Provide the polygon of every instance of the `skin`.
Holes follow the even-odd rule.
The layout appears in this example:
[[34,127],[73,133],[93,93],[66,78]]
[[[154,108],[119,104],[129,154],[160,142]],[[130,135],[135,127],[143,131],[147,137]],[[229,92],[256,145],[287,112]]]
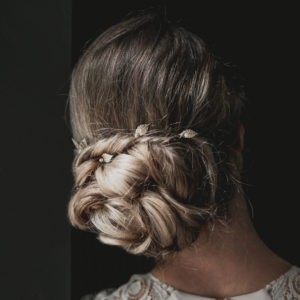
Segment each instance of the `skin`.
[[[217,224],[212,228],[207,226],[201,233],[191,247],[186,248],[176,253],[167,259],[161,264],[155,266],[151,273],[162,282],[166,283],[183,292],[219,299],[250,293],[254,292],[263,288],[269,283],[290,269],[291,264],[272,251],[262,240],[259,236],[254,227],[248,212],[246,201],[242,194],[237,194],[232,203],[231,208],[233,217],[230,223],[225,227],[221,224]],[[243,151],[244,141],[244,128],[241,124],[240,131],[240,144],[239,151]]]

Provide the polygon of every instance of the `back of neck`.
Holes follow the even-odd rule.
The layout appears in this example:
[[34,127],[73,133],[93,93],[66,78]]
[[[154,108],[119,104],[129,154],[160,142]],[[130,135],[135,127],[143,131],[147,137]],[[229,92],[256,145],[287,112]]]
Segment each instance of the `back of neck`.
[[255,230],[248,214],[244,199],[234,199],[234,205],[232,208],[232,214],[234,217],[227,226],[216,224],[213,231],[209,230],[202,231],[193,245],[178,252],[169,258],[163,263],[155,267],[151,272],[155,277],[179,290],[189,293],[210,297],[223,298],[253,292],[263,288],[267,284],[278,277],[289,269],[291,264],[281,258],[265,245]]

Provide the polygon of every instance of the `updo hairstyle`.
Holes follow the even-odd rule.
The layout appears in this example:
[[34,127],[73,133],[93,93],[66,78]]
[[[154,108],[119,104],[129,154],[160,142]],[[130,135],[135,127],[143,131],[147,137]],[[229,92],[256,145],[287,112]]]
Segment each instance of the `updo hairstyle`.
[[231,69],[211,53],[203,41],[196,35],[178,26],[173,25],[158,15],[147,14],[130,18],[108,29],[92,42],[80,58],[73,70],[69,95],[72,130],[76,147],[73,167],[74,185],[69,206],[69,216],[72,224],[80,229],[96,231],[102,243],[120,246],[130,253],[147,255],[158,259],[192,244],[205,226],[229,218],[230,202],[241,189],[240,180],[241,163],[239,129],[242,121],[243,103],[243,93],[236,83]]

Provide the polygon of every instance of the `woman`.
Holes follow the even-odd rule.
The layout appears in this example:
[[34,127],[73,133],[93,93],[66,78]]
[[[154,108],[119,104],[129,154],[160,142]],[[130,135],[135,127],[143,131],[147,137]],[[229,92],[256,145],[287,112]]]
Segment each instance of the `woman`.
[[128,282],[119,288],[102,291],[85,299],[279,299],[300,299],[300,269],[281,258],[265,245],[256,232],[252,224],[241,182],[242,157],[244,134],[243,119],[245,98],[232,70],[213,55],[200,38],[182,28],[172,25],[156,15],[148,14],[128,19],[108,29],[95,40],[84,53],[73,71],[69,97],[74,142],[77,149],[73,166],[75,186],[69,206],[69,216],[73,225],[85,230],[96,230],[102,243],[119,246],[131,253],[155,257],[157,264],[148,274],[134,274]]

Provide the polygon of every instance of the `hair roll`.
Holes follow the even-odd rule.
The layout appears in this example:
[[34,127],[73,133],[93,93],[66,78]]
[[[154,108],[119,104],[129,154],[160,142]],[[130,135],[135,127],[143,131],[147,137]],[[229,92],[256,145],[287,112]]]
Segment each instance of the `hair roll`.
[[[72,197],[69,207],[69,213],[72,224],[82,229],[95,229],[100,232],[100,240],[109,244],[121,246],[131,253],[153,255],[180,248],[194,240],[197,227],[212,216],[215,206],[214,199],[217,180],[217,171],[210,146],[198,136],[191,139],[182,138],[175,136],[159,136],[151,134],[138,138],[125,134],[120,133],[105,139],[100,140],[84,149],[75,160],[73,167],[76,189]],[[104,153],[118,153],[109,164],[99,164],[99,158]],[[176,233],[185,231],[179,238]],[[194,199],[197,194],[197,207]]]

